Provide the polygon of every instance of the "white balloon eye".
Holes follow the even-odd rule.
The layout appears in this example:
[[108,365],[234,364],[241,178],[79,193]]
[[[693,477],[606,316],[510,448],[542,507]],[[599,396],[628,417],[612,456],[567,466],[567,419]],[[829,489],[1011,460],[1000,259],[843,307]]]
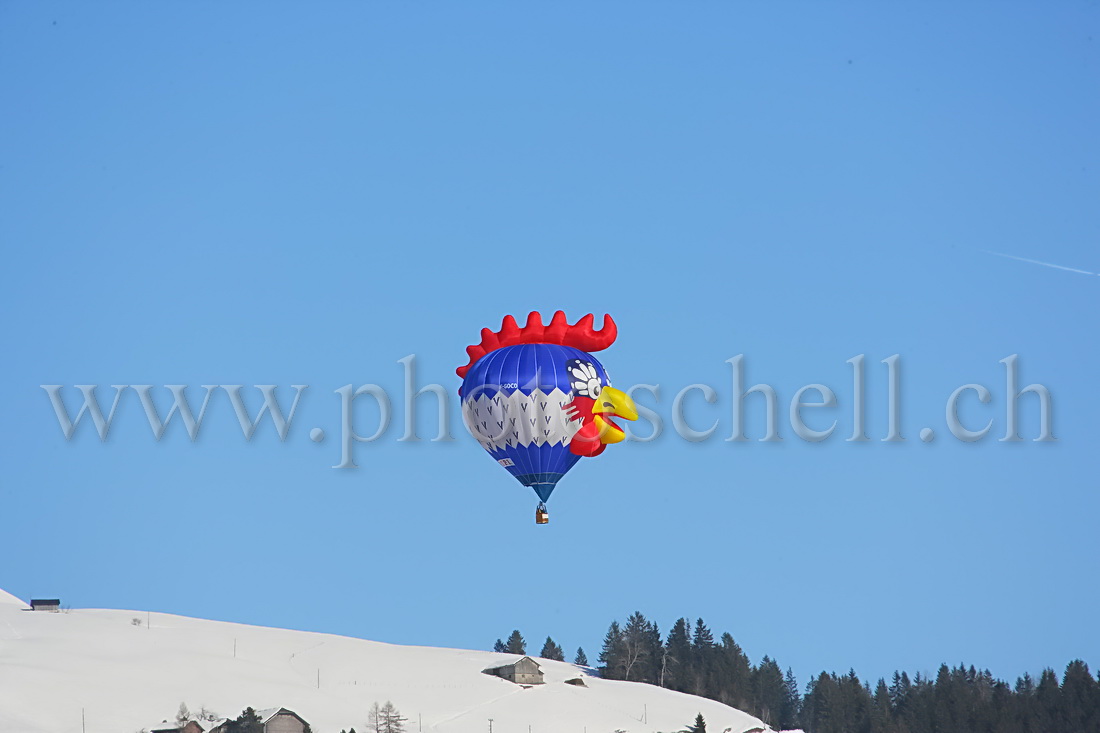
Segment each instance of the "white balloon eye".
[[570,385],[573,392],[580,396],[589,397],[593,399],[597,398],[602,390],[602,385],[597,372],[593,364],[577,360],[570,360],[567,364],[567,372],[570,377]]

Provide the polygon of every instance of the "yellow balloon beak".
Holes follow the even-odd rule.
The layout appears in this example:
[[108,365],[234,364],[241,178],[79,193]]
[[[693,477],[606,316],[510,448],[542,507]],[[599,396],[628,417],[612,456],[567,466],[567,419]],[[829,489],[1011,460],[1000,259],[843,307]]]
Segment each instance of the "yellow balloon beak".
[[613,416],[632,421],[636,420],[638,416],[635,402],[625,393],[612,387],[604,387],[595,401],[592,409],[599,432],[601,442],[605,444],[617,443],[625,440],[625,433],[609,418]]

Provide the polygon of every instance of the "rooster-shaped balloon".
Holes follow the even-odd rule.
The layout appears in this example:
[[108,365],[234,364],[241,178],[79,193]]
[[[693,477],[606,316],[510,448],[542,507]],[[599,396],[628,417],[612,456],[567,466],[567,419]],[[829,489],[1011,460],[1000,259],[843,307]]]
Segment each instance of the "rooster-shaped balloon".
[[532,312],[521,329],[511,315],[504,317],[500,331],[481,329],[482,343],[466,348],[471,361],[456,371],[464,381],[459,391],[466,427],[496,461],[524,485],[533,488],[541,500],[536,515],[537,523],[546,523],[548,516],[544,503],[564,474],[582,457],[602,454],[607,444],[621,442],[626,436],[612,418],[637,419],[637,409],[629,395],[612,387],[606,370],[590,352],[606,349],[617,337],[617,326],[608,314],[600,331],[595,330],[591,313],[570,326],[563,311],[557,311],[547,326],[538,312]]

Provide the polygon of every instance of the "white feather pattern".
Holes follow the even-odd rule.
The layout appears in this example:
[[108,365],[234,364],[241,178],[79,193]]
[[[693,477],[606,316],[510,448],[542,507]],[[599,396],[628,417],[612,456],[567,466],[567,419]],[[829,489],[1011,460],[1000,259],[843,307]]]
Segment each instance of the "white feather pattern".
[[463,419],[469,432],[489,451],[499,450],[509,446],[521,446],[568,443],[583,424],[578,420],[571,420],[566,416],[564,408],[572,397],[555,387],[549,394],[537,389],[527,396],[517,389],[506,395],[500,392],[490,398],[483,394],[463,401],[462,408]]

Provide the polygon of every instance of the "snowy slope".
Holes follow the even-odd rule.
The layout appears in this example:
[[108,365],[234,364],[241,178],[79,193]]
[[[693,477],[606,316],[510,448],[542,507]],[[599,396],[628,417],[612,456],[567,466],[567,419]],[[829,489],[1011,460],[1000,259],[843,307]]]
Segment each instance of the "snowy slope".
[[24,608],[30,607],[20,599],[0,589],[0,606],[12,605]]
[[526,689],[480,672],[516,657],[488,652],[400,646],[331,635],[151,614],[151,627],[145,626],[146,613],[116,610],[75,610],[65,613],[30,612],[20,600],[0,591],[0,731],[7,733],[80,731],[83,708],[87,733],[134,733],[145,725],[173,717],[182,700],[195,712],[203,705],[218,714],[235,717],[246,706],[291,708],[311,723],[315,733],[335,733],[352,725],[362,732],[370,704],[391,700],[409,720],[408,732],[485,733],[492,717],[494,733],[603,733],[683,730],[701,711],[712,733],[739,733],[764,724],[752,716],[719,703],[642,684],[585,678],[586,688],[563,682],[583,673],[573,664],[540,660],[547,684]]

